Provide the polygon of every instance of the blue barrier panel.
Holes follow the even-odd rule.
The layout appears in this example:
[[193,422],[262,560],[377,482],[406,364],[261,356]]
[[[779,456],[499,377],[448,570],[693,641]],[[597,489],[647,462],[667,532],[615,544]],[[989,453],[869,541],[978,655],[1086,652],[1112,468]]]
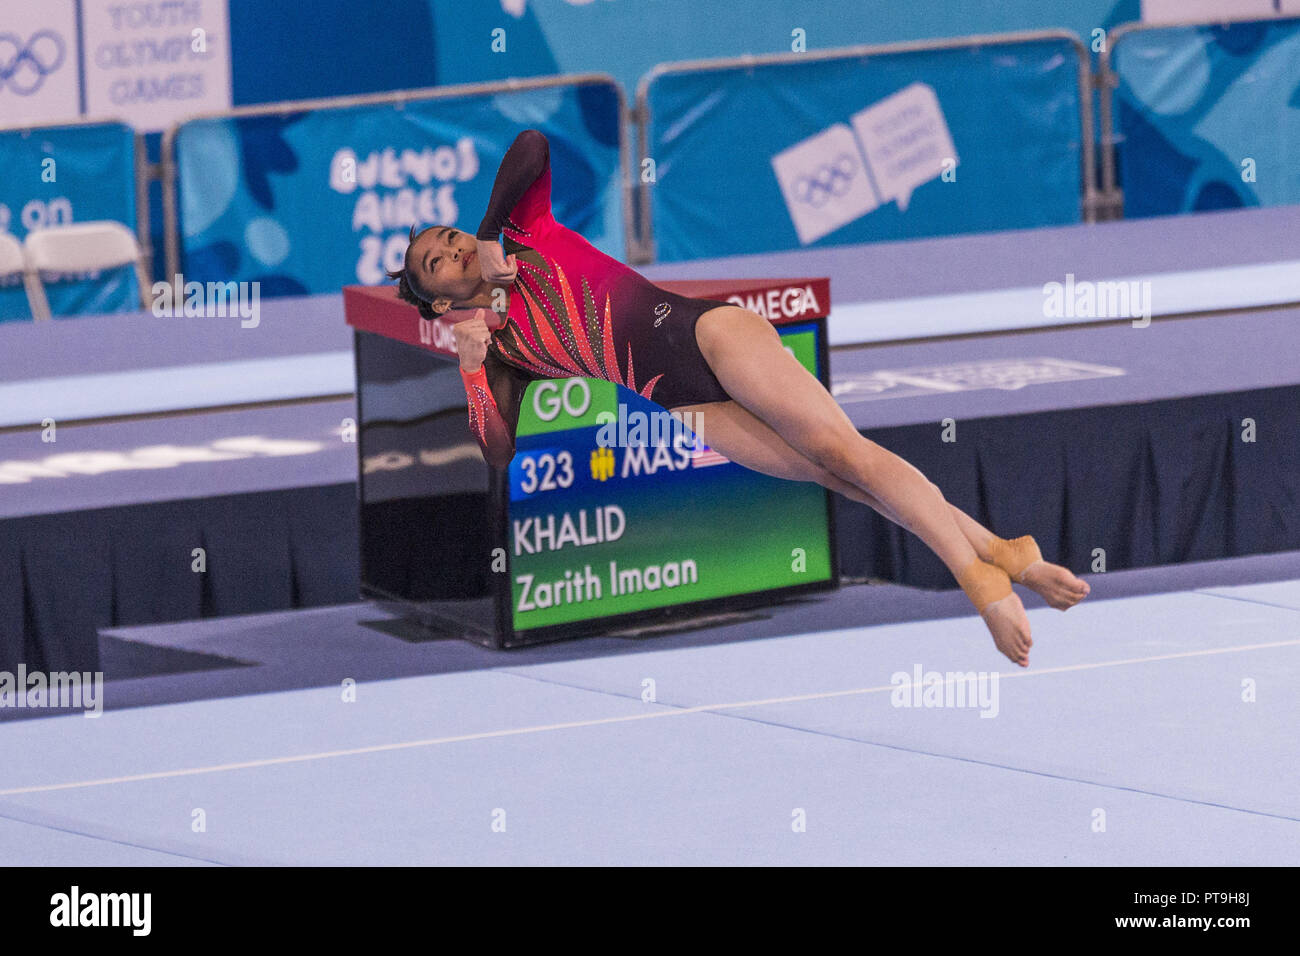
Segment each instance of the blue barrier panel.
[[824,59],[812,54],[718,68],[689,64],[661,67],[643,80],[639,93],[646,129],[643,156],[654,160],[654,183],[646,184],[647,168],[639,169],[659,262],[794,248],[1072,223],[1082,219],[1082,162],[1092,145],[1083,141],[1086,66],[1080,44],[1068,33],[1036,37],[991,37],[927,48],[843,50]]
[[[136,230],[135,135],[131,127],[115,122],[89,124],[0,130],[0,232],[8,232],[21,241],[30,230],[95,220],[114,220]],[[132,311],[139,308],[139,295],[133,270],[128,267],[81,279],[51,279],[45,290],[54,316]],[[20,283],[0,284],[0,321],[32,318]]]
[[609,255],[623,256],[625,223],[620,127],[621,93],[609,80],[510,91],[315,109],[284,114],[230,116],[186,122],[175,133],[181,244],[178,262],[187,281],[258,281],[263,296],[333,292],[346,284],[387,282],[384,271],[401,268],[412,224],[455,224],[473,233],[485,211],[499,162],[520,129],[540,128],[549,138],[554,173],[553,202],[557,217]]
[[1300,18],[1211,25],[1119,28],[1111,42],[1110,65],[1119,82],[1113,94],[1119,184],[1124,191],[1124,216],[1137,217],[1249,206],[1275,206],[1300,202]]

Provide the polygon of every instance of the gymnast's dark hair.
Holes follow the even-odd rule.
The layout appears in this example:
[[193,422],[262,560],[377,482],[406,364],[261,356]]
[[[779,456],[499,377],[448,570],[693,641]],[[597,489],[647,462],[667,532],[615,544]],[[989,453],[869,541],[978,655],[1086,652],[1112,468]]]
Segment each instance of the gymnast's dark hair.
[[[386,272],[388,278],[398,280],[397,290],[399,299],[415,306],[423,319],[431,320],[446,313],[435,311],[432,306],[418,295],[411,284],[405,268]],[[409,238],[412,243],[416,237],[416,227],[413,223]]]

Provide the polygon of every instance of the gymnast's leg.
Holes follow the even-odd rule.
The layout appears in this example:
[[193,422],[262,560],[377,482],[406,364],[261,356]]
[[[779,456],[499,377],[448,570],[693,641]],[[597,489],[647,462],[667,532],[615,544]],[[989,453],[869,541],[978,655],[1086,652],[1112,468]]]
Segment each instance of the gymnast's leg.
[[[909,463],[860,435],[822,384],[785,350],[774,327],[762,317],[740,307],[718,307],[701,315],[695,331],[702,354],[729,395],[812,463],[880,503],[880,512],[919,536],[944,561],[980,611],[994,634],[1014,641],[1028,641],[1028,623],[1020,603],[1001,599],[1010,592],[1009,584],[999,584],[994,573],[1006,564],[1028,584],[1030,580],[1055,580],[1057,573],[1042,575],[1043,563],[1012,542],[1004,543],[946,502],[938,488]],[[1086,585],[1062,568],[1070,588],[1067,606],[1086,593]],[[988,564],[983,558],[1001,559],[999,564]]]
[[[873,495],[812,461],[793,447],[768,426],[733,400],[675,408],[673,415],[689,414],[688,422],[696,423],[701,429],[705,441],[732,461],[759,472],[790,480],[815,482],[874,508],[886,517],[899,523],[891,510]],[[1028,623],[1018,597],[1011,594],[981,608],[982,614],[999,650],[1014,662],[1026,667],[1031,643]]]
[[[856,439],[883,453],[882,449],[858,435],[846,416],[817,380],[785,351],[774,328],[757,314],[737,307],[719,308],[702,315],[696,333],[702,349],[712,345],[712,351],[722,350],[738,366],[743,385],[768,385],[767,391],[778,403],[791,387],[811,394],[811,407],[851,444]],[[956,523],[981,560],[1002,568],[1016,581],[1032,589],[1058,610],[1068,609],[1089,593],[1089,586],[1064,567],[1043,561],[1033,538],[1026,536],[1008,541],[997,536],[956,507],[949,505]],[[908,526],[895,509],[875,493],[876,503],[866,502],[899,525]],[[917,478],[928,482],[920,472],[890,453],[884,452]],[[746,376],[745,367],[754,368],[762,362],[762,370]],[[941,491],[930,482],[934,494],[942,498]],[[744,397],[728,391],[745,405]],[[793,428],[805,427],[796,420]],[[780,430],[776,422],[767,422]]]

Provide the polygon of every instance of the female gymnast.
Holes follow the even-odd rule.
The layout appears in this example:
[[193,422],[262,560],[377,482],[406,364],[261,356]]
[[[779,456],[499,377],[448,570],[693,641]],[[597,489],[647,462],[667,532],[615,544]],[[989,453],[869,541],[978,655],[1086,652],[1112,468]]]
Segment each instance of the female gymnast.
[[540,131],[522,131],[502,159],[484,218],[473,236],[447,225],[412,232],[402,270],[388,274],[399,281],[399,295],[429,319],[451,310],[475,310],[453,327],[469,408],[470,425],[489,463],[504,468],[512,458],[520,405],[527,384],[536,378],[592,377],[626,386],[688,421],[707,422],[707,443],[730,460],[767,475],[817,483],[867,505],[919,537],[943,561],[981,615],[999,651],[1019,666],[1028,666],[1031,627],[1011,579],[1040,594],[1051,606],[1065,611],[1087,595],[1090,587],[1066,568],[1045,562],[1031,536],[1004,541],[945,500],[939,488],[909,463],[861,435],[819,380],[783,347],[775,327],[758,314],[725,302],[680,296],[657,287],[625,265],[599,251],[552,217],[549,142]]

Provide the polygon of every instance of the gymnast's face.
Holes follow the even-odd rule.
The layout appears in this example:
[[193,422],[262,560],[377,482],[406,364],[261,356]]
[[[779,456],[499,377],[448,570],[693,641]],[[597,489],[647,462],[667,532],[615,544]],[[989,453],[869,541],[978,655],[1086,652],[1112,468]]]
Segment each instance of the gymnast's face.
[[435,226],[423,230],[410,243],[405,258],[405,268],[408,281],[417,295],[429,302],[437,312],[441,312],[474,298],[481,290],[483,283],[477,252],[476,238],[450,226]]

